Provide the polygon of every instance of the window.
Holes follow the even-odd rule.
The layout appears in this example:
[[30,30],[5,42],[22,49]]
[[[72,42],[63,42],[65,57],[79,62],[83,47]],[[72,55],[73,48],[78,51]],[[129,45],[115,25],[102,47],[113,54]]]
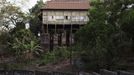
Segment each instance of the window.
[[53,15],[52,18],[53,19],[54,19]]
[[72,21],[80,21],[84,18],[83,17],[77,16],[73,16],[72,19]]
[[54,16],[48,16],[48,21],[54,21],[54,19],[55,21]]
[[55,16],[53,17],[57,20],[63,20],[64,18],[64,16]]
[[86,18],[83,16],[81,16],[79,17],[80,21],[82,21]]
[[68,16],[65,16],[65,19],[68,20]]
[[72,21],[84,21],[88,19],[84,16],[72,16]]
[[53,16],[48,16],[48,20],[53,20]]
[[77,21],[78,20],[78,16],[72,16],[72,21]]

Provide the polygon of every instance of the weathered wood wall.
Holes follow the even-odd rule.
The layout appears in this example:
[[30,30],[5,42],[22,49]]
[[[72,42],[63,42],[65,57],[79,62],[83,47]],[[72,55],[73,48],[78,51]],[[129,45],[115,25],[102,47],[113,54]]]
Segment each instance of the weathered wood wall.
[[[65,10],[61,11],[54,11],[50,10],[52,11],[43,11],[43,17],[42,15],[43,19],[43,24],[86,24],[88,20],[89,20],[87,14],[88,16],[88,12],[86,11],[63,11]],[[54,18],[58,16],[59,17],[64,17],[64,19],[60,20],[58,20],[54,19]],[[81,20],[76,20],[72,18],[77,18],[75,17],[79,17],[83,18],[82,17],[85,19]],[[70,19],[66,19],[66,15],[67,17]],[[52,17],[53,15],[53,20],[52,18],[51,20]]]

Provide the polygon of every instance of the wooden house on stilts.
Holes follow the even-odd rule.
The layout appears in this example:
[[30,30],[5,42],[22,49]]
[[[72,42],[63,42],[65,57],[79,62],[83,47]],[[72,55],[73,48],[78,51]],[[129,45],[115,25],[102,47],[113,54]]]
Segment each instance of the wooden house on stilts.
[[78,29],[84,25],[89,21],[88,16],[88,10],[90,6],[89,5],[89,1],[87,0],[50,0],[52,1],[47,1],[45,5],[41,9],[41,13],[42,13],[41,17],[42,25],[42,35],[41,33],[42,40],[41,42],[45,49],[53,50],[53,48],[61,46],[69,46],[74,43],[74,34]]

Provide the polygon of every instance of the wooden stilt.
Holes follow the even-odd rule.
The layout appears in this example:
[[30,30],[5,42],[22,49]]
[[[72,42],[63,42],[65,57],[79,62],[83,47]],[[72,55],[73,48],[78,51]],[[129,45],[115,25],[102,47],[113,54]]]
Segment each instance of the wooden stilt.
[[47,33],[49,33],[48,29],[49,31],[48,26],[48,25],[47,23],[46,32]]
[[53,33],[50,33],[50,51],[53,51],[54,45],[54,37]]
[[70,31],[66,31],[66,43],[67,47],[70,46]]
[[62,44],[62,33],[59,33],[58,36],[58,46],[61,46]]

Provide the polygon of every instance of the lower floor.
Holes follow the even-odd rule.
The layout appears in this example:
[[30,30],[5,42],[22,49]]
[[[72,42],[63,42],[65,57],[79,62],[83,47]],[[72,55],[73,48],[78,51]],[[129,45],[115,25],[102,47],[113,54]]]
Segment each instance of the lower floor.
[[57,47],[66,46],[72,46],[70,45],[74,44],[74,34],[66,31],[65,32],[57,33],[42,33],[41,36],[41,45],[45,48],[43,49],[52,50]]
[[56,47],[65,46],[72,46],[70,45],[74,44],[74,34],[77,30],[83,26],[84,25],[72,24],[74,25],[69,24],[71,25],[67,24],[69,25],[58,25],[50,24],[52,25],[48,24],[43,24],[42,27],[41,42],[43,48],[44,46],[44,49],[52,50]]

